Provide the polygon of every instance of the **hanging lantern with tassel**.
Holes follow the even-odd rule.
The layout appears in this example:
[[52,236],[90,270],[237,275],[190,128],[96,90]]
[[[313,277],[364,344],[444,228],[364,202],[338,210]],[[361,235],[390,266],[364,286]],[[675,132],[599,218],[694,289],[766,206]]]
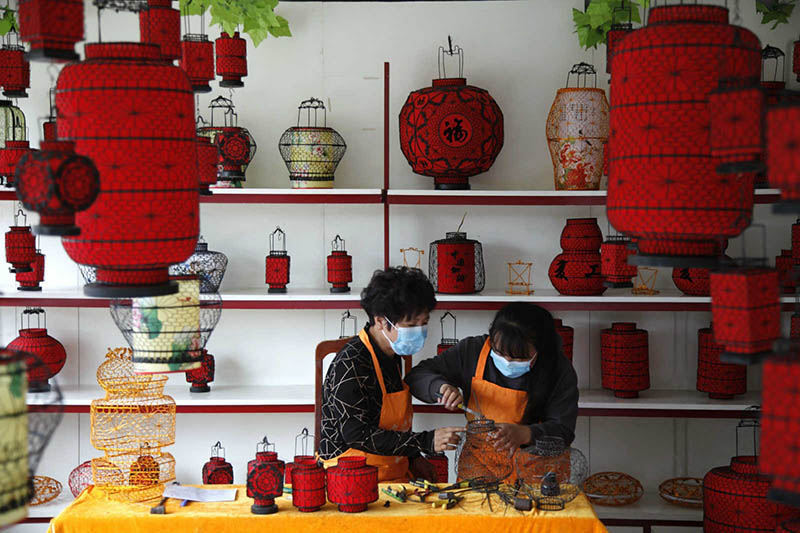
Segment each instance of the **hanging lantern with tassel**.
[[[46,311],[41,308],[27,308],[22,312],[21,321],[27,320],[27,327],[21,328],[18,337],[8,344],[8,348],[33,355],[43,364],[33,366],[33,361],[28,362],[28,391],[33,393],[48,392],[52,389],[48,380],[57,374],[64,367],[67,355],[63,345],[48,334],[46,323]],[[33,315],[37,320],[37,327],[31,327],[30,320]]]
[[[248,130],[238,126],[238,116],[232,101],[221,96],[211,101],[209,108],[211,112],[211,125],[198,128],[198,134],[210,137],[218,149],[217,178],[224,182],[245,182],[245,171],[255,155],[257,147],[254,139]],[[219,121],[215,121],[215,113],[218,109],[222,114],[222,125],[218,127]]]
[[162,61],[171,62],[181,57],[180,12],[172,7],[172,0],[147,0],[147,7],[139,11],[140,40],[144,43],[156,44],[159,48]]
[[[207,93],[211,91],[209,82],[215,78],[214,61],[214,43],[210,41],[205,30],[205,10],[203,4],[199,3],[195,6],[189,0],[184,7],[183,16],[187,33],[184,34],[180,43],[181,51],[179,66],[185,70],[195,93]],[[191,13],[194,6],[201,9],[199,33],[193,33],[191,27]]]
[[45,256],[38,248],[36,254],[36,258],[32,264],[31,263],[32,270],[28,272],[17,272],[15,276],[16,282],[19,283],[17,290],[24,291],[41,291],[42,287],[39,285],[44,281],[45,265]]
[[290,265],[291,259],[286,250],[286,238],[285,233],[279,226],[269,235],[269,242],[270,250],[265,260],[265,283],[269,285],[268,293],[278,293],[280,294],[288,292],[286,286],[290,281]]
[[215,361],[214,356],[205,349],[203,349],[199,368],[187,371],[185,375],[186,381],[191,384],[190,393],[206,393],[211,391],[208,384],[214,381],[215,367]]
[[225,449],[221,444],[219,440],[212,448],[210,460],[204,464],[202,471],[202,476],[203,484],[233,484],[234,478],[233,467],[225,458]]
[[282,495],[283,490],[284,472],[285,466],[284,462],[278,459],[278,454],[274,450],[274,444],[269,442],[266,436],[257,445],[256,458],[248,462],[247,473],[247,496],[254,499],[254,503],[251,507],[251,514],[273,514],[279,511],[274,500]]
[[347,253],[344,240],[337,234],[335,238],[332,242],[332,249],[331,254],[327,256],[327,276],[328,282],[332,284],[330,291],[332,293],[345,293],[350,292],[349,283],[353,281],[352,262],[352,257]]
[[235,32],[232,37],[226,32],[222,32],[219,38],[215,40],[216,56],[216,75],[223,77],[219,83],[220,87],[229,88],[237,88],[245,86],[241,78],[248,76],[246,53],[247,49],[245,40],[239,36],[239,32]]
[[[5,235],[5,243],[6,261],[12,265],[8,272],[15,273],[31,272],[33,269],[31,265],[36,259],[36,241],[30,226],[27,225],[27,216],[22,209],[18,209],[14,216],[14,223]],[[23,225],[19,225],[20,218]]]
[[696,386],[698,391],[708,393],[710,399],[721,399],[728,400],[733,399],[735,395],[747,393],[747,366],[725,363],[720,360],[724,347],[714,341],[713,324],[708,327],[698,330],[698,356]]
[[[441,338],[440,342],[437,346],[437,355],[442,353],[457,344],[459,340],[457,336],[457,319],[450,311],[446,311],[440,319],[441,333]],[[452,336],[448,337],[445,336],[445,321],[448,317],[452,319],[453,328],[452,329]]]
[[468,233],[460,231],[466,216],[466,212],[456,231],[446,233],[446,238],[430,242],[429,253],[429,278],[436,292],[447,294],[470,294],[482,291],[485,286],[485,272],[482,245],[479,241],[466,238]]
[[195,251],[188,259],[181,263],[170,266],[169,272],[171,276],[197,276],[200,281],[200,292],[204,294],[218,293],[227,268],[229,258],[223,253],[209,250],[208,245],[201,234],[198,240]]
[[603,388],[613,391],[615,396],[621,398],[637,398],[640,391],[650,389],[648,331],[636,328],[636,323],[622,322],[614,322],[611,328],[601,330],[601,362],[602,384]]
[[84,2],[80,0],[19,0],[19,28],[21,40],[30,43],[30,50],[27,54],[27,59],[36,61],[59,62],[77,61],[81,58],[74,50],[75,45],[79,42],[84,40]]

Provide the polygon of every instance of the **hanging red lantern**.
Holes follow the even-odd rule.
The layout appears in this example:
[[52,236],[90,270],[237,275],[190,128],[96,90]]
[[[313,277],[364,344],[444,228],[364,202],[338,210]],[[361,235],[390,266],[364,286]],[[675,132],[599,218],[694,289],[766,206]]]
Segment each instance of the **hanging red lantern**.
[[[14,216],[14,224],[5,235],[5,241],[6,261],[12,265],[8,272],[17,273],[31,272],[32,268],[31,264],[36,260],[36,247],[35,238],[31,231],[31,227],[26,224],[27,216],[20,208]],[[17,225],[21,216],[24,226]]]
[[332,242],[332,252],[327,258],[327,276],[328,282],[332,284],[330,291],[332,293],[345,293],[350,292],[349,283],[353,280],[352,271],[352,257],[347,252],[345,248],[345,241],[337,234],[335,238]]
[[[800,128],[796,127],[800,119],[800,102],[788,102],[768,108],[766,118],[766,157],[767,173],[770,185],[780,189],[783,208],[779,204],[772,207],[776,211],[781,210],[796,211],[800,202],[800,147]],[[800,234],[796,234],[795,223],[792,230],[793,253],[796,265],[800,259]]]
[[632,247],[630,239],[623,236],[614,235],[608,236],[607,240],[603,242],[600,248],[601,260],[601,273],[605,280],[603,286],[610,288],[628,288],[633,287],[632,278],[636,276],[638,272],[637,266],[628,264],[628,257],[636,253],[636,250]]
[[711,130],[709,138],[711,146],[711,154],[717,162],[716,170],[720,173],[740,173],[763,172],[763,116],[766,106],[765,94],[758,84],[757,78],[747,80],[735,79],[722,80],[717,88],[709,94],[708,104],[712,111]]
[[301,512],[313,512],[319,510],[326,502],[326,470],[311,456],[307,456],[311,458],[297,464],[292,474],[292,504]]
[[93,484],[93,478],[91,464],[91,459],[82,463],[72,470],[68,479],[68,484],[71,492],[76,499],[83,491],[87,487]]
[[[781,94],[786,88],[784,73],[785,67],[785,53],[779,48],[767,44],[761,51],[762,68],[761,69],[761,85],[765,92],[767,105],[772,106],[778,104],[781,100]],[[771,68],[770,61],[774,61],[774,69],[770,72]]]
[[[450,311],[446,311],[440,319],[441,332],[441,337],[440,342],[437,346],[437,355],[442,353],[457,344],[459,340],[457,337],[457,321],[455,316]],[[446,337],[444,332],[445,328],[444,323],[448,316],[451,318],[453,323],[453,331],[452,336]]]
[[561,245],[563,252],[556,256],[551,263],[548,273],[552,284],[559,293],[567,295],[599,295],[606,291],[602,274],[600,249],[602,241],[602,236],[596,218],[580,218],[578,219],[568,219],[566,225],[561,234]]
[[82,0],[19,0],[19,13],[18,11],[20,40],[30,43],[30,50],[27,54],[27,59],[55,62],[77,61],[81,58],[74,50],[74,45],[84,39],[84,4]]
[[648,331],[636,328],[636,323],[622,322],[614,322],[611,328],[601,330],[601,362],[602,384],[603,388],[613,391],[615,396],[621,398],[637,398],[640,391],[646,390],[650,388]]
[[328,500],[337,505],[340,512],[353,513],[367,511],[368,504],[378,500],[378,467],[366,465],[366,457],[355,456],[339,457],[337,466],[327,468],[327,486]]
[[232,37],[226,32],[222,32],[219,38],[215,40],[216,56],[216,74],[224,79],[219,83],[220,87],[234,88],[243,87],[242,77],[248,76],[246,50],[246,41],[239,36],[239,32],[235,32]]
[[156,44],[159,48],[162,60],[171,62],[181,57],[180,12],[172,7],[172,0],[147,0],[147,7],[139,11],[140,40],[144,43]]
[[436,479],[432,480],[437,483],[448,483],[449,475],[449,463],[448,458],[443,452],[438,454],[425,456],[426,460],[433,465]]
[[[28,308],[22,312],[22,320],[27,319],[27,328],[20,328],[18,337],[8,344],[7,348],[27,353],[33,356],[28,358],[28,392],[48,392],[51,388],[48,380],[59,372],[65,364],[67,354],[62,344],[48,334],[46,327],[46,312],[40,308]],[[33,315],[37,317],[37,327],[30,328],[30,319]],[[32,364],[38,359],[42,364]]]
[[[606,34],[606,44],[607,48],[606,55],[606,72],[611,75],[611,64],[616,51],[616,46],[618,41],[633,31],[633,25],[631,21],[624,23],[614,23]],[[622,8],[630,14],[631,10],[629,3],[628,6]],[[611,81],[609,78],[609,84]]]
[[87,60],[63,68],[58,79],[56,99],[59,112],[58,138],[75,142],[75,151],[93,159],[101,175],[101,193],[90,208],[77,214],[76,220],[81,229],[80,238],[63,237],[62,241],[69,256],[79,264],[97,268],[97,282],[84,287],[87,296],[134,297],[174,293],[176,288],[168,279],[168,265],[182,262],[194,251],[199,231],[197,156],[192,92],[185,74],[181,69],[161,61],[156,45],[133,43],[97,43],[85,45]]
[[3,87],[3,95],[9,98],[27,98],[28,96],[26,89],[30,87],[30,64],[25,57],[25,51],[23,46],[12,44],[4,44],[0,50],[0,81]]
[[701,5],[668,5],[651,8],[647,26],[631,32],[616,45],[612,64],[610,157],[607,208],[610,223],[618,230],[636,239],[639,253],[630,259],[639,265],[686,266],[715,266],[720,237],[734,237],[750,224],[753,202],[753,175],[717,175],[709,143],[709,132],[713,111],[707,102],[708,94],[717,87],[721,78],[730,77],[747,79],[758,77],[760,66],[760,47],[757,37],[751,31],[727,24],[728,12],[724,7]]
[[429,244],[429,278],[436,292],[447,294],[470,294],[482,291],[485,286],[485,270],[481,243],[477,240],[467,239],[467,232],[460,232],[461,224],[456,232],[447,232],[445,239],[436,240]]
[[[401,150],[415,173],[434,178],[436,190],[470,189],[468,178],[489,170],[503,147],[504,139],[503,113],[488,91],[467,84],[463,74],[463,53],[461,47],[453,45],[449,38],[449,48],[439,48],[439,79],[432,80],[432,86],[411,92],[401,110],[399,120]],[[444,66],[445,59],[448,55],[459,59],[459,75],[455,78],[447,78]]]
[[199,183],[200,187],[199,191],[201,195],[211,195],[210,187],[217,183],[217,164],[219,157],[219,152],[216,144],[212,143],[210,137],[199,135],[197,137],[197,160]]
[[254,499],[254,503],[251,507],[251,514],[273,514],[277,512],[278,508],[274,500],[282,495],[285,463],[278,459],[278,454],[274,451],[274,444],[268,442],[266,435],[257,445],[256,458],[248,462],[247,477],[247,496]]
[[558,318],[554,318],[553,320],[555,328],[561,339],[561,345],[562,351],[569,361],[573,360],[574,329],[574,328],[563,324],[562,319]]
[[780,255],[776,256],[775,261],[776,269],[779,275],[779,282],[781,289],[784,294],[793,294],[795,291],[795,282],[793,270],[794,264],[792,256],[792,250],[783,249]]
[[696,387],[698,391],[708,393],[711,399],[732,399],[736,395],[744,394],[747,390],[747,366],[720,362],[720,356],[723,351],[724,347],[714,342],[713,324],[708,327],[698,330],[698,357]]
[[191,383],[190,393],[207,393],[211,390],[207,383],[214,382],[215,366],[215,361],[214,356],[205,349],[203,349],[199,368],[194,369],[187,371],[185,375],[187,383]]
[[40,285],[44,280],[45,258],[44,254],[37,250],[36,258],[31,265],[32,269],[30,272],[18,272],[15,277],[17,282],[20,284],[17,289],[21,291],[41,291],[42,289]]
[[225,458],[225,448],[221,446],[220,440],[212,447],[210,460],[204,464],[202,471],[202,476],[203,484],[233,484],[234,478],[233,467]]
[[[217,178],[226,182],[241,182],[245,180],[245,171],[255,155],[257,148],[255,141],[247,129],[238,127],[238,116],[232,101],[221,96],[211,101],[209,108],[211,112],[211,125],[198,128],[198,135],[208,136],[217,147],[219,156]],[[220,122],[215,120],[215,110],[221,110],[223,117],[222,126],[216,125]]]
[[18,162],[26,155],[32,152],[30,148],[29,141],[25,140],[6,140],[5,145],[0,151],[0,176],[4,177],[8,187],[15,187],[16,183],[15,177],[15,173]]
[[186,72],[189,78],[192,88],[195,93],[207,93],[211,91],[209,82],[215,78],[214,63],[214,43],[208,40],[208,36],[204,34],[190,34],[184,35],[180,43],[181,49],[181,55],[179,64]]
[[265,281],[269,286],[268,293],[287,293],[286,285],[290,282],[290,263],[291,259],[286,250],[286,241],[285,232],[278,226],[270,235],[269,239],[270,245],[270,251],[265,260]]

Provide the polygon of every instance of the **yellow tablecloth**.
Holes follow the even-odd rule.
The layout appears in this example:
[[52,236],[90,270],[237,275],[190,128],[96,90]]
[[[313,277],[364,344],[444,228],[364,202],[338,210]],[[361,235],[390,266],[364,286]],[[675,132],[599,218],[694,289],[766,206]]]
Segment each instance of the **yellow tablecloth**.
[[524,513],[506,507],[496,496],[492,498],[493,513],[481,494],[468,494],[458,507],[449,510],[433,509],[430,504],[392,502],[388,508],[383,506],[388,497],[382,493],[379,501],[370,505],[367,511],[355,514],[341,513],[330,502],[318,512],[302,513],[293,508],[290,497],[285,496],[277,500],[279,512],[272,515],[253,515],[250,511],[251,499],[247,497],[245,487],[233,486],[238,489],[236,501],[223,503],[207,503],[193,502],[181,508],[178,500],[167,500],[166,515],[150,515],[149,508],[156,503],[123,503],[111,500],[100,490],[89,487],[51,522],[48,533],[161,533],[249,533],[259,531],[300,533],[353,533],[363,531],[374,533],[415,533],[432,532],[487,533],[491,531],[514,533],[603,533],[606,529],[583,494],[568,504],[565,510],[554,512],[533,511]]

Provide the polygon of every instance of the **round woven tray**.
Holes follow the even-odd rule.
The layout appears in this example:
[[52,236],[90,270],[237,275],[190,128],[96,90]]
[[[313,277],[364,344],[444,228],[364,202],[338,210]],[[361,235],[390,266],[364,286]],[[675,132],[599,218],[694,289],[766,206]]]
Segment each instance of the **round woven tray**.
[[618,506],[632,504],[639,500],[642,496],[644,491],[641,484],[638,480],[627,474],[619,472],[600,472],[594,474],[587,479],[584,484],[584,491],[586,495],[595,505]]
[[703,480],[699,478],[687,477],[680,477],[666,480],[659,485],[659,493],[662,498],[669,503],[684,507],[699,508],[703,508],[703,500],[702,496]]
[[62,490],[62,486],[60,482],[52,478],[44,476],[33,476],[34,493],[33,497],[29,503],[30,506],[34,506],[44,504],[53,500],[58,497]]

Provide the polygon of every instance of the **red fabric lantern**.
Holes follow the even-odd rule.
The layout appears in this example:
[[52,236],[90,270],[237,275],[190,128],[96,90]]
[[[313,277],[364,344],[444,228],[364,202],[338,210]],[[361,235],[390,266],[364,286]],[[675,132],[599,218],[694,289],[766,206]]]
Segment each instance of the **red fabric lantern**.
[[192,88],[195,93],[207,93],[211,91],[209,82],[215,78],[214,63],[214,45],[205,34],[185,34],[180,44],[181,48],[180,67],[184,69],[189,77]]
[[12,265],[8,272],[15,273],[31,272],[32,268],[31,264],[36,260],[36,253],[35,238],[31,231],[31,226],[19,226],[15,225],[10,227],[9,231],[5,235],[5,239],[6,261]]
[[318,464],[314,455],[295,455],[293,461],[286,464],[285,468],[284,483],[287,486],[293,486],[293,472],[298,465]]
[[709,393],[710,399],[733,399],[734,395],[744,394],[747,390],[747,367],[743,365],[724,363],[720,361],[720,356],[723,351],[724,347],[714,342],[713,324],[708,327],[698,330],[698,358],[696,387],[698,391]]
[[54,120],[49,120],[43,123],[43,137],[44,141],[57,141],[57,122]]
[[756,78],[749,80],[723,80],[718,88],[709,94],[708,103],[712,113],[710,141],[711,145],[711,154],[718,163],[716,168],[718,173],[738,173],[761,172],[765,169],[762,161],[763,147],[763,115],[766,105],[765,95]]
[[20,0],[18,13],[20,37],[23,41],[30,43],[30,51],[26,54],[29,60],[53,61],[57,62],[76,61],[80,59],[79,55],[74,51],[74,45],[84,39],[84,5],[82,0]]
[[449,464],[448,457],[443,453],[439,454],[426,456],[425,459],[433,465],[436,477],[433,481],[437,483],[448,483],[449,475]]
[[311,459],[303,462],[298,462],[292,474],[292,504],[301,512],[313,512],[319,510],[326,502],[326,471],[321,465],[320,466],[312,456]]
[[215,364],[214,356],[205,349],[202,350],[201,364],[199,368],[187,371],[185,375],[187,383],[191,383],[190,392],[195,393],[207,393],[211,390],[207,383],[214,382]]
[[548,274],[553,285],[559,293],[567,295],[599,295],[606,291],[602,274],[600,247],[603,239],[595,218],[581,218],[579,219],[568,219],[566,225],[561,234],[561,244],[563,252],[555,257],[551,263]]
[[563,324],[562,319],[558,318],[554,318],[553,320],[555,328],[561,339],[561,343],[562,351],[569,361],[573,361],[574,328]]
[[775,258],[776,269],[779,274],[779,281],[783,294],[793,294],[795,291],[795,282],[793,270],[794,263],[792,256],[792,250],[783,249],[780,255]]
[[233,468],[231,464],[225,460],[224,449],[219,441],[212,447],[211,458],[205,463],[202,470],[202,478],[204,484],[233,484],[234,480]]
[[[20,329],[18,337],[8,344],[7,348],[24,352],[36,357],[28,357],[28,391],[33,393],[50,391],[48,380],[59,372],[65,364],[67,354],[62,344],[47,333],[46,324],[46,312],[40,308],[23,310],[22,317],[28,320],[28,327]],[[36,316],[37,318],[44,317],[44,327],[30,328],[30,316]],[[38,359],[42,364],[33,364]],[[37,325],[41,327],[41,322]]]
[[630,246],[630,240],[624,237],[618,236],[609,236],[607,240],[602,243],[600,251],[601,255],[601,274],[605,278],[604,286],[611,288],[624,288],[633,287],[632,278],[637,275],[638,271],[637,266],[628,264],[628,256],[632,255],[637,252]]
[[611,328],[601,330],[601,362],[602,384],[603,388],[612,390],[615,396],[621,398],[637,398],[640,391],[646,390],[650,388],[648,334],[646,330],[637,329],[635,323],[619,322],[612,324]]
[[87,487],[92,485],[93,481],[92,469],[91,464],[91,460],[82,463],[72,470],[68,479],[68,484],[71,492],[76,499],[83,491]]
[[159,47],[162,60],[170,62],[181,57],[180,24],[180,12],[172,7],[172,0],[147,0],[148,7],[139,11],[140,38],[143,43],[155,44]]
[[757,79],[760,71],[760,49],[758,38],[748,30],[727,24],[728,10],[722,7],[705,5],[667,5],[650,9],[648,26],[632,32],[616,44],[612,65],[610,158],[607,209],[609,221],[618,230],[636,239],[639,253],[631,259],[636,263],[669,266],[714,266],[718,252],[718,238],[737,236],[750,223],[753,203],[753,175],[717,175],[709,143],[709,130],[714,111],[706,100],[722,78]]
[[[781,200],[796,206],[800,201],[800,130],[797,126],[800,120],[800,102],[789,102],[769,108],[767,112],[766,125],[766,159],[768,180],[771,186],[781,189]],[[800,246],[795,246],[795,230],[793,225],[793,254],[800,254]]]
[[794,265],[800,265],[800,218],[792,225],[791,236],[791,241],[792,257]]
[[347,457],[339,457],[337,465],[327,469],[327,486],[328,500],[337,505],[340,512],[353,513],[367,511],[368,504],[378,500],[378,467],[367,465],[365,457],[351,456]]
[[28,140],[5,140],[5,146],[0,151],[0,175],[6,179],[6,183],[8,187],[15,187],[15,172],[18,162],[26,155],[31,152],[30,146]]
[[[432,86],[411,92],[401,110],[399,120],[401,150],[415,173],[435,178],[435,189],[469,189],[469,177],[488,171],[501,151],[504,141],[503,112],[487,90],[468,85],[462,71],[463,59],[460,47],[451,48],[449,53],[440,47],[440,78],[432,81]],[[447,78],[442,68],[445,54],[459,56],[462,60],[457,78]]]
[[330,291],[332,293],[345,293],[350,292],[350,288],[348,284],[352,281],[352,257],[346,252],[345,245],[345,241],[337,234],[335,238],[332,242],[332,252],[327,258],[327,274],[328,282],[332,284]]
[[197,140],[198,174],[200,187],[199,191],[201,195],[211,195],[210,187],[217,183],[217,162],[219,157],[219,153],[216,144],[212,143],[210,138],[206,136],[198,135]]
[[780,309],[778,275],[777,270],[764,268],[738,268],[720,272],[712,272],[710,278],[713,323],[716,342],[724,346],[726,351],[722,356],[722,361],[750,364],[772,353],[772,344],[780,335]]
[[182,262],[194,252],[199,231],[198,176],[193,94],[183,70],[161,61],[157,46],[135,43],[86,44],[86,61],[65,66],[58,79],[56,101],[59,112],[58,139],[74,141],[76,151],[92,159],[101,174],[101,194],[90,208],[76,215],[76,220],[81,229],[81,238],[63,237],[62,241],[69,256],[79,264],[97,268],[97,283],[87,285],[84,290],[89,296],[134,297],[174,293],[176,288],[168,279],[168,265]]
[[41,291],[42,289],[40,283],[44,281],[45,263],[45,255],[37,251],[36,258],[32,264],[31,263],[32,270],[28,272],[18,272],[15,277],[17,282],[20,284],[17,290],[24,291]]
[[268,293],[287,293],[286,285],[290,282],[290,257],[287,252],[285,246],[285,232],[278,226],[275,231],[270,234],[270,251],[265,260],[265,281],[269,286]]
[[[676,287],[683,293],[690,296],[710,296],[710,270],[705,268],[677,267],[672,270],[672,280]],[[721,259],[721,264],[728,265],[732,264],[732,259],[725,254]],[[727,241],[724,246],[727,247]]]
[[246,41],[239,36],[239,32],[235,32],[232,38],[227,32],[222,32],[219,38],[215,41],[216,55],[216,74],[224,79],[219,83],[220,87],[236,88],[245,86],[241,78],[248,76],[246,50]]
[[282,495],[285,463],[278,459],[278,454],[273,451],[268,451],[268,447],[272,446],[265,437],[258,445],[255,459],[248,462],[247,486],[247,496],[254,499],[254,503],[251,507],[252,514],[273,514],[277,512],[278,508],[274,500]]
[[28,96],[26,89],[30,87],[30,64],[25,57],[24,46],[6,44],[0,50],[0,81],[4,89],[3,94],[9,98],[27,98]]
[[429,246],[429,277],[435,291],[439,293],[450,294],[470,294],[482,291],[485,286],[485,271],[481,243],[475,240],[468,239],[466,232],[446,232],[446,238],[434,241]]

